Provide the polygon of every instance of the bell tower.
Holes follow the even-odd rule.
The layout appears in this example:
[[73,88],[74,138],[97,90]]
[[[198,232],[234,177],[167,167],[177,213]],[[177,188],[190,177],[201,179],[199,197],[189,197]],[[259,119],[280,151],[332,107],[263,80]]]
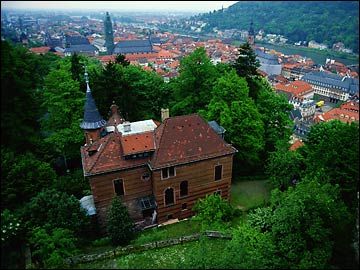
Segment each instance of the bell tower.
[[84,109],[84,117],[83,122],[79,126],[84,130],[86,141],[86,145],[90,145],[101,137],[100,134],[103,128],[106,124],[106,122],[101,116],[96,106],[94,99],[93,99],[89,85],[88,73],[85,66],[85,77],[87,88],[86,95],[86,99]]
[[253,27],[253,20],[251,20],[250,27],[248,32],[248,36],[247,41],[253,48],[255,45],[255,33]]

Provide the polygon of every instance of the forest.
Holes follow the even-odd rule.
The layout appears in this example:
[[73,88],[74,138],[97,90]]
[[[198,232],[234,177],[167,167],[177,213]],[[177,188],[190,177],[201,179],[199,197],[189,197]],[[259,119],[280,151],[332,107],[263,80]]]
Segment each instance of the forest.
[[266,34],[277,34],[284,35],[290,42],[307,41],[315,40],[317,42],[326,44],[330,49],[334,43],[339,42],[344,43],[346,48],[350,48],[357,53],[359,52],[359,1],[239,1],[224,11],[219,10],[195,16],[197,20],[202,20],[208,24],[203,31],[211,31],[215,27],[222,30],[227,29],[248,29],[250,25],[251,20],[253,20],[255,31],[264,30]]
[[[91,194],[90,185],[83,176],[79,147],[86,141],[80,126],[83,115],[86,87],[84,76],[84,65],[88,70],[91,90],[100,114],[107,120],[111,103],[115,101],[126,120],[133,121],[148,119],[160,120],[160,108],[170,108],[170,116],[198,113],[206,120],[215,120],[226,129],[225,140],[239,150],[234,159],[233,178],[263,173],[272,189],[270,201],[248,213],[240,224],[233,225],[233,219],[240,213],[218,196],[210,196],[200,200],[194,209],[202,230],[209,228],[230,232],[233,236],[221,256],[204,256],[201,249],[207,246],[206,242],[182,263],[182,268],[238,268],[351,268],[359,266],[355,254],[358,250],[354,245],[359,238],[356,222],[358,218],[359,165],[359,124],[334,121],[318,124],[313,127],[304,146],[295,151],[289,151],[289,139],[293,126],[288,115],[292,108],[284,96],[276,94],[266,80],[257,74],[258,62],[249,44],[241,45],[242,56],[233,64],[212,64],[204,48],[198,48],[191,54],[181,59],[180,75],[166,83],[155,73],[130,64],[121,55],[105,66],[95,59],[79,55],[62,58],[50,53],[43,55],[32,54],[24,47],[1,41],[1,174],[1,230],[2,268],[24,268],[24,246],[30,246],[33,268],[62,268],[66,258],[79,253],[79,249],[101,239],[100,231],[80,207],[78,199]],[[115,199],[110,210],[108,231],[114,245],[127,245],[130,240],[141,236],[141,232],[134,233],[125,208]]]

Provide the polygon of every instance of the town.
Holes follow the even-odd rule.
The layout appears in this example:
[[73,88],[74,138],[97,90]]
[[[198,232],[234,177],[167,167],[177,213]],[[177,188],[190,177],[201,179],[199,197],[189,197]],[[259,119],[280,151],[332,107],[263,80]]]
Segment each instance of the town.
[[[290,116],[294,122],[294,141],[301,141],[314,123],[336,119],[344,122],[359,121],[359,65],[346,65],[333,59],[328,59],[323,63],[315,63],[312,59],[299,55],[288,55],[256,45],[257,41],[273,43],[277,40],[281,43],[287,42],[285,38],[270,34],[265,34],[262,29],[255,31],[249,21],[249,29],[238,31],[234,30],[216,31],[216,35],[211,38],[202,38],[165,31],[161,31],[163,25],[175,28],[174,23],[185,21],[185,25],[197,25],[201,28],[191,26],[195,34],[199,32],[204,23],[187,21],[180,16],[159,16],[139,15],[133,19],[126,19],[134,22],[123,22],[121,15],[118,22],[112,20],[109,13],[77,16],[71,16],[60,13],[56,16],[39,14],[14,14],[10,13],[1,18],[2,30],[2,35],[13,35],[13,39],[29,47],[30,51],[37,54],[52,52],[62,57],[70,56],[75,53],[82,54],[96,58],[104,65],[110,62],[114,62],[117,55],[122,54],[133,65],[139,65],[145,70],[157,72],[166,82],[178,75],[181,58],[193,52],[196,48],[204,47],[213,64],[234,62],[238,54],[238,47],[229,43],[229,37],[234,37],[235,32],[242,41],[252,39],[260,65],[259,72],[273,85],[275,90],[286,94],[290,103],[295,107]],[[334,50],[350,52],[341,42],[334,44]],[[309,42],[308,47],[321,49],[325,46],[316,47],[316,42]]]

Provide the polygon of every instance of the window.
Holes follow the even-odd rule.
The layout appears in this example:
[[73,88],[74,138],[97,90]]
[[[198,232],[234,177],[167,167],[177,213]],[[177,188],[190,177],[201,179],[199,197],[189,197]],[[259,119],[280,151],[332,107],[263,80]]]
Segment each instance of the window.
[[148,181],[150,178],[150,173],[148,172],[144,172],[146,173],[143,173],[142,177],[141,177],[143,181]]
[[183,203],[182,206],[182,210],[186,210],[187,208],[187,203]]
[[165,206],[171,205],[174,204],[174,192],[173,188],[167,188],[165,191]]
[[175,176],[176,174],[175,167],[170,167],[166,168],[163,168],[162,171],[162,179],[164,179]]
[[114,180],[114,187],[116,195],[120,196],[123,195],[124,195],[124,189],[123,180],[121,179],[116,179],[118,180]]
[[188,181],[182,181],[180,184],[180,197],[187,196],[188,194]]
[[222,177],[222,165],[218,165],[216,166],[215,167],[215,181],[217,181],[221,179]]

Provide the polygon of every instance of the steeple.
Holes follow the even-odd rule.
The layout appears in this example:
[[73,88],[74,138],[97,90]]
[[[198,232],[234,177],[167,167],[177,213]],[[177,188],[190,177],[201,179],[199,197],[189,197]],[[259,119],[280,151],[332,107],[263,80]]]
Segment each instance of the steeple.
[[253,26],[253,20],[251,20],[250,27],[248,33],[248,38],[247,40],[249,44],[253,47],[255,44],[255,32]]
[[109,13],[107,11],[104,23],[105,41],[105,45],[107,49],[107,54],[110,55],[113,53],[114,48],[114,44],[113,29],[112,24]]
[[100,132],[102,128],[106,125],[106,121],[101,117],[100,113],[99,113],[94,100],[92,96],[90,86],[89,88],[89,83],[88,74],[85,66],[85,79],[87,87],[86,96],[86,100],[84,108],[84,117],[83,121],[80,125],[81,129],[85,130],[86,143],[88,144],[100,138]]

